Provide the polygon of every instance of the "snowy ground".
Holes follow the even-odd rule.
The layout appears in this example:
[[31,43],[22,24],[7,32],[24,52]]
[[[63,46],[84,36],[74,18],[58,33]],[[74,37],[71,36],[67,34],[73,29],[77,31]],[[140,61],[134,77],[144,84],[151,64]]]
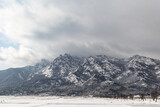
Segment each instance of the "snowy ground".
[[139,99],[133,100],[115,99],[97,98],[91,98],[73,97],[46,97],[28,96],[20,96],[16,97],[12,96],[0,96],[0,107],[160,107],[160,100],[159,100],[156,102],[153,101],[149,99],[145,100],[147,101],[142,101]]

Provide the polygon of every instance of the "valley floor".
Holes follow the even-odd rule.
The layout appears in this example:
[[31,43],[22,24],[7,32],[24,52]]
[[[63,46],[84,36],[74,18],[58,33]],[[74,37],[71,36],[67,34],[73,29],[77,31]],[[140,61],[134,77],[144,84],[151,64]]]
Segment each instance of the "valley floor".
[[72,97],[55,97],[51,96],[47,97],[31,96],[0,96],[0,107],[160,107],[160,100],[159,100],[156,102],[155,102],[150,99],[146,99],[148,100],[143,101],[139,99],[132,100],[118,99],[99,98],[94,98]]

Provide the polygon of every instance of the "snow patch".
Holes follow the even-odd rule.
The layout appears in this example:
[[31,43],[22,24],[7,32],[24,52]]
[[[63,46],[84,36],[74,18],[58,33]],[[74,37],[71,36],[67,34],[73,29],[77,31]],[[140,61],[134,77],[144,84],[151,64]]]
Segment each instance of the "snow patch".
[[70,75],[65,78],[65,79],[73,83],[77,83],[78,81],[75,75],[73,74],[68,74]]
[[45,76],[49,78],[52,77],[52,71],[53,70],[49,69],[49,67],[48,67],[42,71],[42,74],[46,75]]
[[18,75],[20,79],[24,80],[24,79],[20,73],[18,73]]

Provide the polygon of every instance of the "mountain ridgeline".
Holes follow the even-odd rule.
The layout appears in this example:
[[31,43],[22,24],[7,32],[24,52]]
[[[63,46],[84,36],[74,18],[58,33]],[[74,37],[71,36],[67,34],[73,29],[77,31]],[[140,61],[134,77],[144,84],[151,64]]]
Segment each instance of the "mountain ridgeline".
[[43,59],[41,62],[33,66],[28,66],[20,68],[12,68],[5,70],[0,71],[0,94],[3,95],[17,94],[19,93],[27,95],[47,94],[48,95],[83,96],[90,96],[88,95],[97,96],[106,96],[111,95],[130,94],[149,93],[152,91],[156,91],[160,92],[160,60],[150,58],[142,56],[136,55],[132,57],[124,59],[120,59],[103,55],[101,55],[86,57],[73,56],[68,54],[65,54],[58,57],[51,62]]

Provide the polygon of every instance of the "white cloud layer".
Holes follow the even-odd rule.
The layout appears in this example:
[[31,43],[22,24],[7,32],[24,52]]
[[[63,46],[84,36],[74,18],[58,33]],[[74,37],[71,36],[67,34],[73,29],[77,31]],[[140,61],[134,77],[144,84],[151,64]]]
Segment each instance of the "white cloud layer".
[[110,56],[123,57],[127,57],[135,54],[139,54],[148,56],[156,58],[160,58],[159,56],[160,52],[159,42],[160,38],[160,20],[159,7],[160,1],[156,0],[99,0],[4,0],[0,2],[0,34],[2,34],[8,38],[8,41],[18,45],[18,49],[12,45],[8,47],[0,46],[0,69],[4,69],[10,67],[17,67],[35,63],[41,59],[44,58],[50,59],[64,53],[69,53],[77,55],[86,55],[105,54]]

